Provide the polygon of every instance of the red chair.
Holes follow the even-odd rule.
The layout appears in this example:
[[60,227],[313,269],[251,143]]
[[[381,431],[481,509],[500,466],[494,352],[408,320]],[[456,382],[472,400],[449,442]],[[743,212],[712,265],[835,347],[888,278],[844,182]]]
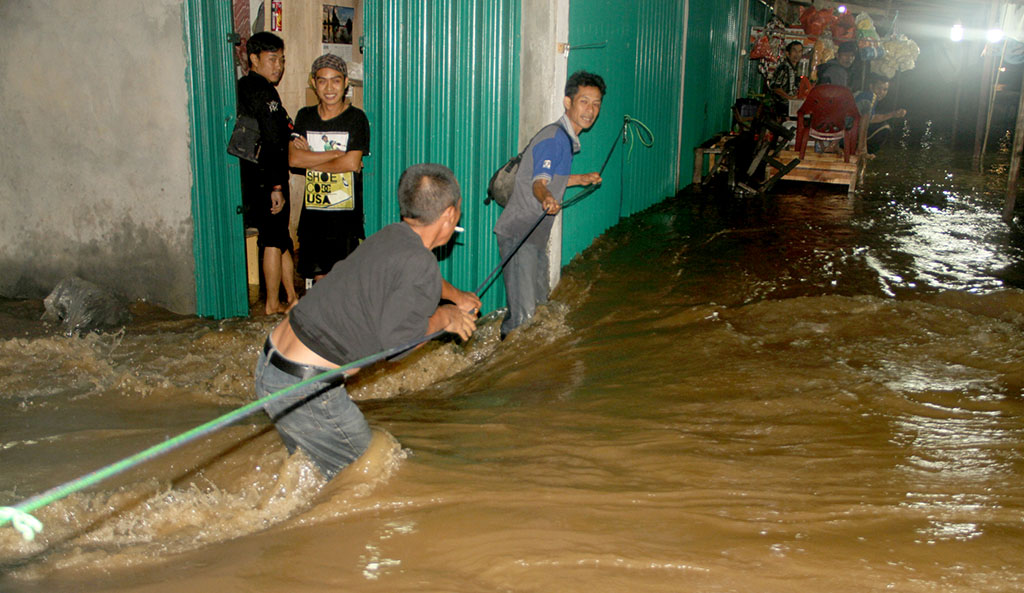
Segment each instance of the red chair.
[[799,151],[800,158],[804,159],[808,140],[835,141],[842,139],[844,143],[844,162],[849,162],[850,156],[855,153],[857,146],[860,115],[852,91],[845,86],[824,84],[813,87],[798,111],[795,144]]

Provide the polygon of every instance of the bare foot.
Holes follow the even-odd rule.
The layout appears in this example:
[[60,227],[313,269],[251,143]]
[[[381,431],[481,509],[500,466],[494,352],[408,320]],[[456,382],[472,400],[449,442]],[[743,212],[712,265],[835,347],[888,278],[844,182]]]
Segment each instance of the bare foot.
[[288,307],[280,302],[273,304],[268,300],[265,307],[265,313],[268,315],[272,315],[284,313],[287,311]]

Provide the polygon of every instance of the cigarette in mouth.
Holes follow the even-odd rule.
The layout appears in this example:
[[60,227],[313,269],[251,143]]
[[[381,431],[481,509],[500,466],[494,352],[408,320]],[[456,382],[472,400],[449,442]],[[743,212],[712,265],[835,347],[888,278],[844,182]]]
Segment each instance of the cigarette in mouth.
[[455,226],[454,228],[455,232],[461,233],[465,231],[465,230],[463,227],[459,226]]

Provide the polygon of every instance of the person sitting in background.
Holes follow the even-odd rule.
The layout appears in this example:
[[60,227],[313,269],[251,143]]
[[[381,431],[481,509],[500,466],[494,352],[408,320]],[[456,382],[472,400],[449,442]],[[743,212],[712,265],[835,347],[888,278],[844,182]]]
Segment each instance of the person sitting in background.
[[877,73],[870,73],[868,81],[868,89],[857,94],[856,101],[863,122],[867,122],[867,151],[870,155],[874,155],[888,139],[892,131],[889,121],[895,118],[902,118],[906,116],[906,110],[901,108],[890,112],[882,113],[876,113],[877,104],[883,100],[887,95],[890,83],[889,79]]
[[836,58],[818,66],[817,73],[817,84],[830,84],[850,87],[850,69],[855,60],[857,51],[857,42],[849,41],[839,45]]
[[789,101],[797,99],[800,82],[800,77],[797,72],[797,67],[804,54],[804,46],[798,41],[792,41],[786,46],[784,59],[780,61],[769,82],[769,91],[774,104],[775,112],[782,117],[788,116],[789,110]]

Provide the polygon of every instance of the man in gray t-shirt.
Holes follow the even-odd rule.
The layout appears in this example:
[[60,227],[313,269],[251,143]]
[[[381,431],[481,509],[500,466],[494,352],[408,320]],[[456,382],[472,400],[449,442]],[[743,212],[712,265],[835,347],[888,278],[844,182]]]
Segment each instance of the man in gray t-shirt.
[[[475,316],[481,304],[476,295],[457,289],[443,279],[432,249],[448,243],[461,216],[461,194],[453,173],[443,165],[423,164],[409,167],[400,178],[398,191],[402,222],[385,227],[362,243],[351,255],[337,264],[321,281],[314,285],[267,338],[255,372],[256,395],[261,398],[326,371],[446,329],[467,340],[475,329]],[[366,420],[349,397],[342,381],[312,382],[264,405],[290,452],[301,448],[329,479],[369,447],[371,433]],[[442,298],[454,304],[440,304]]]

